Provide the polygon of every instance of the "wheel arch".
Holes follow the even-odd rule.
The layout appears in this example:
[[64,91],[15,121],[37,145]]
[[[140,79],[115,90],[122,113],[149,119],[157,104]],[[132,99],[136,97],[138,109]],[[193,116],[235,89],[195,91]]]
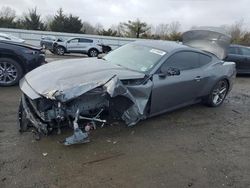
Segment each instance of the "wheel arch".
[[230,79],[226,76],[222,76],[224,77],[220,77],[216,82],[217,83],[221,80],[225,80],[227,83],[229,88],[231,88],[231,84]]
[[8,58],[13,60],[17,62],[19,62],[20,65],[22,69],[24,74],[27,73],[27,69],[25,65],[24,60],[23,60],[19,57],[17,55],[5,54],[0,54],[0,58]]
[[56,48],[61,47],[65,50],[66,53],[67,51],[67,50],[65,46],[61,45],[57,45]]
[[97,49],[98,48],[92,47],[88,50],[88,53],[92,50],[94,49],[95,50],[99,53],[101,52]]

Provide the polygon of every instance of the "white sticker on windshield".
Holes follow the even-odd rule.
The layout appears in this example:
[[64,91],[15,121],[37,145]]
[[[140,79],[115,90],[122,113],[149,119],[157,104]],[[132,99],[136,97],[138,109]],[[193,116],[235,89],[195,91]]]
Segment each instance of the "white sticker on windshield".
[[166,52],[156,49],[151,49],[150,52],[153,53],[157,54],[161,56],[165,55],[166,53]]

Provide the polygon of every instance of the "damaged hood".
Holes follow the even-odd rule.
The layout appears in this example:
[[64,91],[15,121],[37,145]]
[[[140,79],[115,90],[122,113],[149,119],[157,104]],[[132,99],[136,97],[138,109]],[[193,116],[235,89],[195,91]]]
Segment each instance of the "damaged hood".
[[199,27],[192,30],[183,33],[183,44],[194,48],[197,48],[204,51],[209,52],[217,56],[218,58],[223,59],[226,57],[227,51],[228,46],[229,48],[231,38],[222,28],[212,27]]
[[138,79],[143,78],[145,74],[127,69],[107,62],[107,61],[101,59],[91,58],[84,59],[75,59],[58,61],[46,64],[28,73],[20,82],[20,87],[22,91],[32,99],[38,98],[42,96],[53,99],[57,96],[65,96],[60,101],[65,101],[79,96],[90,90],[102,85],[103,85],[115,76],[117,76],[120,80],[133,79]]

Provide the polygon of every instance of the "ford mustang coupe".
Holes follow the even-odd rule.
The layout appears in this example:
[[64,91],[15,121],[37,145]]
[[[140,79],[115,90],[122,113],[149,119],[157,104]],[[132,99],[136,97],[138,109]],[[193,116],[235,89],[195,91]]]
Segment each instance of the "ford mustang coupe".
[[42,66],[30,72],[21,80],[20,85],[22,92],[22,96],[19,111],[19,122],[21,131],[26,131],[30,126],[34,128],[37,136],[46,135],[55,130],[60,131],[63,126],[71,126],[74,130],[74,134],[70,137],[66,138],[64,142],[65,145],[88,142],[88,137],[89,131],[98,125],[102,125],[113,119],[118,119],[122,120],[129,126],[134,125],[141,120],[196,103],[203,102],[209,106],[216,107],[222,104],[226,96],[232,87],[233,80],[236,74],[235,63],[222,61],[226,54],[226,50],[229,45],[230,37],[219,30],[215,28],[206,29],[200,28],[198,29],[189,31],[183,34],[183,45],[176,42],[142,40],[130,43],[115,50],[101,58],[91,58],[57,61]]

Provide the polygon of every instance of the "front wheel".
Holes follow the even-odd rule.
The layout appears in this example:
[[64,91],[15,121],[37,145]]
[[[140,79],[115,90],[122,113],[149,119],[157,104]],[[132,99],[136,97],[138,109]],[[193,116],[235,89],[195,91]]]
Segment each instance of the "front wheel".
[[23,70],[22,68],[17,61],[14,60],[9,58],[0,58],[0,86],[11,86],[17,84],[22,77],[23,75]]
[[207,99],[207,105],[211,107],[215,107],[220,106],[223,102],[227,94],[229,89],[229,85],[227,81],[225,80],[220,80],[214,87],[211,92]]
[[56,51],[57,55],[64,55],[65,51],[66,50],[62,47],[60,46],[56,48]]

